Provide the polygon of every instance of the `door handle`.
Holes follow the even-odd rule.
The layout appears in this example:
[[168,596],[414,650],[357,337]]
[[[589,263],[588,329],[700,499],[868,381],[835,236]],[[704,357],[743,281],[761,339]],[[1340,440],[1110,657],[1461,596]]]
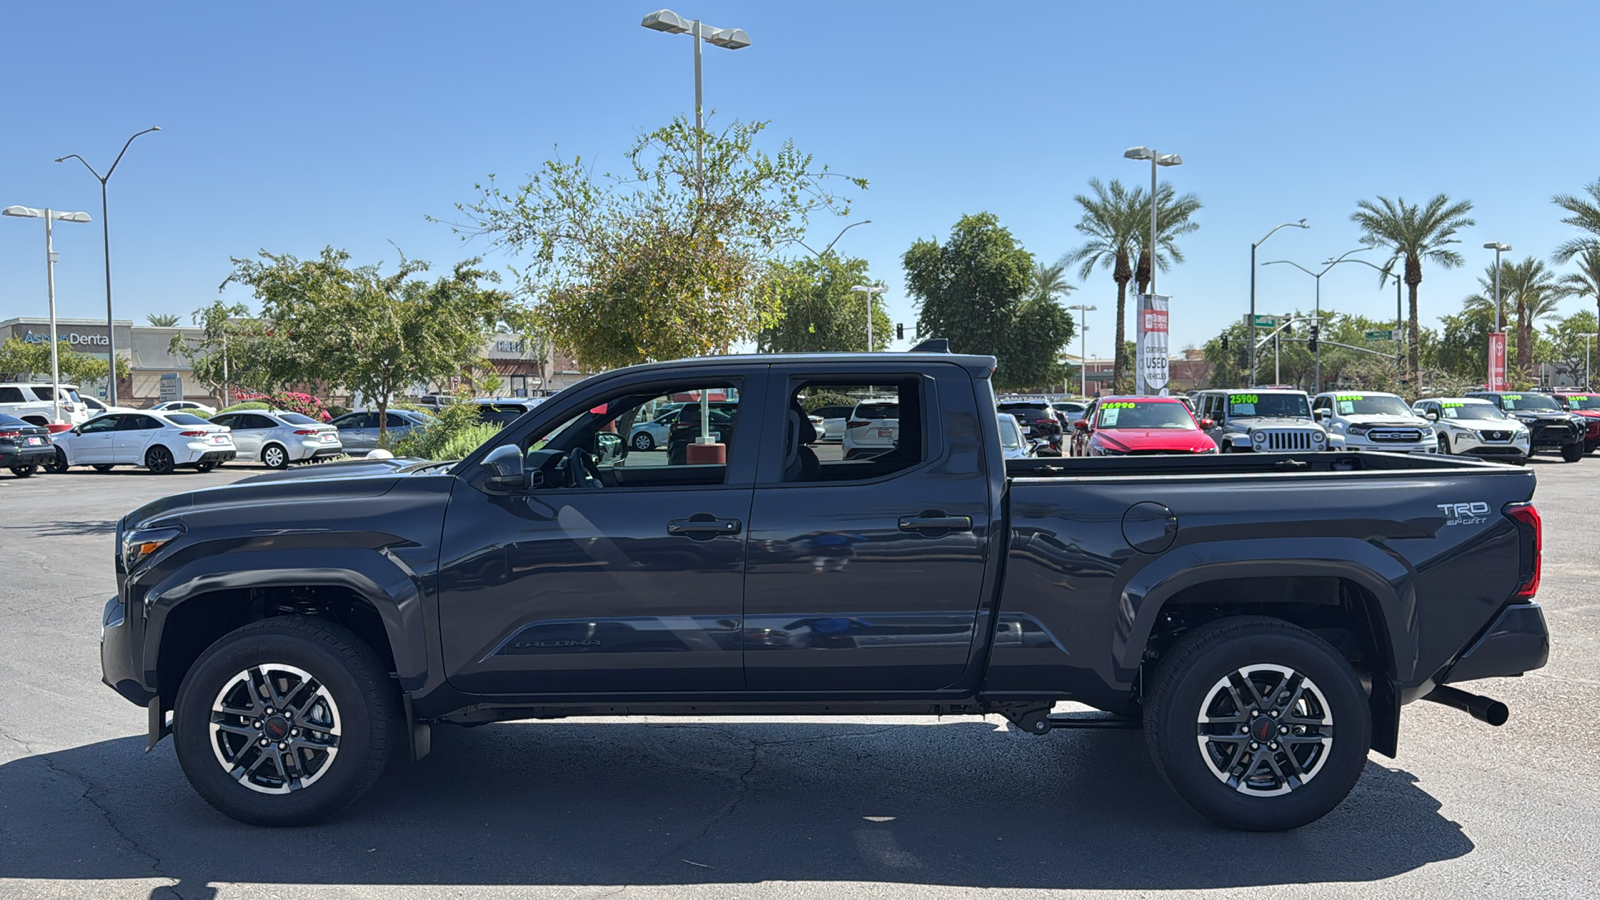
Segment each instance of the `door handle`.
[[921,515],[919,516],[907,516],[899,518],[899,529],[904,532],[933,531],[972,531],[972,518],[967,516]]
[[742,528],[742,521],[735,519],[697,518],[672,520],[667,523],[667,532],[672,535],[707,536],[738,534]]

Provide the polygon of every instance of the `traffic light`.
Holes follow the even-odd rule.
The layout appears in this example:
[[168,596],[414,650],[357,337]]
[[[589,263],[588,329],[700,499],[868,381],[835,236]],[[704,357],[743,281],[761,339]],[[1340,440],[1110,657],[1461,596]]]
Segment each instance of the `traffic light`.
[[1221,349],[1225,354],[1229,349],[1229,336],[1225,334],[1221,336]]
[[903,323],[897,323],[895,327],[896,340],[904,340],[904,327]]
[[1319,343],[1319,325],[1312,325],[1307,345],[1308,350],[1314,353],[1317,351]]

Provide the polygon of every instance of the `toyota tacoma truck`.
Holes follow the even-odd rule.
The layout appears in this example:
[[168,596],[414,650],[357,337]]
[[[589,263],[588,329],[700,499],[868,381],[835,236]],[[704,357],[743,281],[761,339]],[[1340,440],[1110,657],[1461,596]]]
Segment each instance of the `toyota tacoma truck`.
[[[1397,753],[1403,705],[1426,698],[1502,724],[1506,706],[1458,685],[1541,667],[1549,637],[1539,604],[1541,532],[1532,472],[1470,460],[1329,452],[1004,461],[991,382],[995,359],[926,349],[907,353],[731,356],[636,366],[600,374],[549,399],[458,462],[351,461],[178,494],[131,511],[116,524],[116,594],[104,607],[101,653],[105,684],[147,711],[150,747],[171,733],[180,767],[205,801],[247,824],[290,825],[326,819],[370,787],[390,763],[424,756],[434,727],[536,718],[636,715],[999,715],[1029,735],[1076,727],[1141,727],[1158,771],[1197,812],[1234,829],[1283,830],[1310,823],[1340,803],[1361,775],[1369,752]],[[899,437],[876,453],[845,460],[836,447],[819,446],[803,402],[837,394],[896,398]],[[622,441],[639,415],[666,402],[709,403],[729,411],[728,423],[677,457]],[[1064,700],[1093,708],[1086,714],[1056,710]]]

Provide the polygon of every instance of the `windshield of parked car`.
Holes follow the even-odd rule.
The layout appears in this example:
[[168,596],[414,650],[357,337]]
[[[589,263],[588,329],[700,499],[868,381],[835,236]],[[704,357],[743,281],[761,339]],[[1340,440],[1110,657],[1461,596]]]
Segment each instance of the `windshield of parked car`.
[[1335,406],[1339,415],[1388,415],[1410,417],[1411,411],[1400,398],[1392,395],[1357,394],[1340,394],[1335,396]]
[[1000,436],[1003,448],[1008,450],[1017,449],[1022,446],[1022,439],[1016,419],[1008,414],[999,416]]
[[1442,401],[1440,405],[1442,418],[1446,420],[1499,420],[1507,418],[1495,407],[1487,402],[1469,403],[1459,401]]
[[1504,409],[1508,411],[1521,410],[1559,411],[1560,407],[1553,397],[1545,394],[1531,393],[1527,394],[1501,394]]
[[317,420],[299,413],[289,412],[277,414],[280,419],[287,423],[299,425],[315,425],[320,424]]
[[1098,429],[1195,429],[1196,424],[1185,408],[1176,402],[1147,401],[1108,401],[1100,404],[1097,425]]
[[185,413],[168,413],[163,415],[168,421],[178,425],[205,425],[210,424],[207,420],[191,414]]
[[1302,394],[1230,393],[1228,397],[1228,415],[1232,418],[1255,417],[1276,417],[1311,418],[1308,399]]
[[1572,394],[1565,396],[1569,407],[1573,410],[1600,410],[1600,395],[1590,394]]
[[[34,385],[33,389],[36,395],[43,400],[50,401],[54,399],[54,385]],[[78,393],[70,387],[63,386],[61,396],[62,401],[81,402]]]

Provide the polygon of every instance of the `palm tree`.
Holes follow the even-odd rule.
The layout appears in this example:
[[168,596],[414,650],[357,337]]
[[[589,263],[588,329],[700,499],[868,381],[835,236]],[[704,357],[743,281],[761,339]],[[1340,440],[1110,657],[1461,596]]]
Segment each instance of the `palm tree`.
[[[1508,261],[1501,266],[1501,303],[1510,303],[1515,318],[1516,366],[1525,376],[1531,376],[1532,371],[1535,329],[1540,321],[1554,315],[1560,300],[1568,295],[1542,261],[1530,256],[1520,263]],[[1494,266],[1488,266],[1480,280],[1484,293],[1469,296],[1464,304],[1465,309],[1494,311],[1493,289],[1494,285]]]
[[1113,376],[1114,390],[1121,391],[1126,387],[1123,380],[1127,364],[1125,349],[1125,331],[1127,284],[1133,277],[1132,257],[1137,248],[1143,220],[1148,214],[1148,201],[1139,189],[1129,189],[1116,179],[1111,180],[1109,187],[1096,178],[1089,181],[1093,196],[1077,195],[1073,198],[1083,212],[1075,228],[1089,239],[1084,245],[1062,257],[1060,265],[1079,264],[1079,279],[1087,280],[1096,266],[1111,270],[1117,289]]
[[1566,262],[1583,253],[1587,248],[1600,247],[1600,179],[1585,186],[1584,190],[1591,200],[1571,195],[1556,195],[1551,201],[1571,214],[1562,220],[1564,224],[1572,225],[1589,232],[1588,236],[1567,241],[1560,245],[1553,256],[1557,262]]
[[1418,286],[1422,280],[1422,260],[1427,259],[1446,268],[1457,268],[1464,262],[1460,254],[1448,248],[1459,241],[1453,236],[1461,229],[1476,224],[1467,214],[1473,206],[1470,201],[1453,202],[1442,192],[1423,206],[1408,204],[1399,196],[1393,201],[1379,195],[1376,202],[1361,200],[1351,218],[1361,229],[1363,242],[1388,246],[1392,255],[1383,268],[1390,269],[1396,261],[1404,260],[1404,278],[1409,293],[1409,366],[1413,384],[1419,384],[1419,357]]
[[1559,279],[1558,290],[1563,297],[1593,297],[1600,305],[1600,242],[1596,242],[1577,253],[1578,271],[1565,274]]
[[146,316],[150,325],[156,327],[168,328],[177,326],[180,318],[174,314],[150,314]]
[[[1194,232],[1200,226],[1191,218],[1203,205],[1193,193],[1178,197],[1172,185],[1160,185],[1157,192],[1157,265],[1159,271],[1166,271],[1171,263],[1182,263],[1185,259],[1176,245],[1176,238]],[[1150,242],[1147,207],[1145,214],[1141,219],[1140,252],[1135,270],[1135,279],[1140,293],[1146,293],[1151,282],[1151,269],[1148,257]]]
[[1051,302],[1072,292],[1076,288],[1067,282],[1066,270],[1067,262],[1059,261],[1051,266],[1037,261],[1029,299],[1037,301]]

